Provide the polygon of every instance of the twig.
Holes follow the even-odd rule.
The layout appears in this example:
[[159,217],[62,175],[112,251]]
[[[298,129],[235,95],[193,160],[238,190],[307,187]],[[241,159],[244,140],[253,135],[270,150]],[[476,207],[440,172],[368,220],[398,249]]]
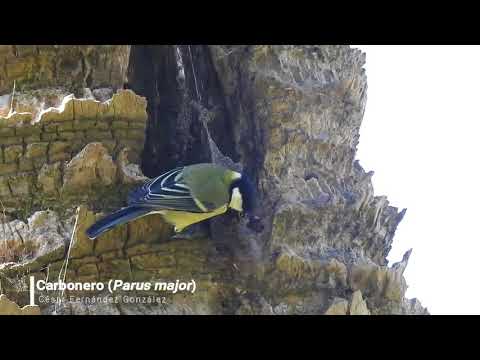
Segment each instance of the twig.
[[5,223],[6,223],[12,235],[12,238],[15,239],[15,234],[10,224],[11,223],[7,221],[6,217],[5,208],[0,198],[0,204],[2,207],[3,216],[2,223],[3,232],[4,238],[5,249],[6,253],[8,251],[7,238],[5,230]]
[[[78,220],[79,211],[80,207],[77,207],[75,221],[71,236],[69,245],[65,260],[62,265],[60,269],[58,277],[58,281],[61,282],[65,283],[70,253],[72,247],[75,239],[75,236]],[[61,298],[63,298],[64,292],[66,290],[62,290],[60,299]],[[57,303],[59,302],[55,302],[55,314],[57,311]],[[62,270],[64,270],[63,277],[61,280],[62,276]]]
[[197,95],[197,99],[201,102],[201,96],[199,92],[197,82],[194,65],[193,63],[193,59],[191,50],[191,46],[189,44],[188,47],[190,58],[192,70]]
[[16,80],[14,80],[14,82],[12,94],[10,107],[9,111],[9,115],[11,115],[14,111],[13,107],[14,101],[15,92],[16,86]]

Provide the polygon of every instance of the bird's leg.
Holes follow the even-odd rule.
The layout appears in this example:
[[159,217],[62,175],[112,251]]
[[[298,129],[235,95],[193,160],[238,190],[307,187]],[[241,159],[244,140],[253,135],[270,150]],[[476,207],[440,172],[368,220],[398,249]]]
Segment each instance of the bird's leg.
[[249,216],[248,220],[249,220],[247,227],[256,232],[259,233],[263,231],[265,227],[263,223],[261,218],[257,216],[251,215],[253,216]]

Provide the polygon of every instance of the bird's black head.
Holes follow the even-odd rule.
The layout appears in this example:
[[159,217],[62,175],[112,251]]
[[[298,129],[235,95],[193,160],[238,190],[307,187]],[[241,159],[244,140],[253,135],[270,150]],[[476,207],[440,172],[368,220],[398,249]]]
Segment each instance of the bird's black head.
[[255,192],[255,188],[253,184],[247,175],[242,174],[241,178],[237,179],[233,181],[230,187],[230,191],[231,207],[238,211],[248,214],[254,210],[256,197]]

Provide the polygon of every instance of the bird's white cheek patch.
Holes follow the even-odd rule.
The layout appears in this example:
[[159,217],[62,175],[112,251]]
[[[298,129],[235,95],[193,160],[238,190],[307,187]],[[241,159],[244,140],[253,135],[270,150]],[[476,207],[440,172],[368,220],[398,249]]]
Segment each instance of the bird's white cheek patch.
[[243,210],[243,203],[241,194],[238,188],[234,188],[232,192],[232,197],[230,202],[229,207],[240,212],[244,211]]

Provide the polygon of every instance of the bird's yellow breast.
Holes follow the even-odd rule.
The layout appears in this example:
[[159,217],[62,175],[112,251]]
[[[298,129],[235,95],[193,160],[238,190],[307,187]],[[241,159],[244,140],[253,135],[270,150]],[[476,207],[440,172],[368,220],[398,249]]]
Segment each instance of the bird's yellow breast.
[[157,213],[161,214],[165,221],[175,226],[175,232],[181,232],[185,228],[190,225],[194,224],[221,214],[225,213],[227,209],[227,205],[225,205],[211,212],[203,213],[193,213],[180,211],[168,210],[162,210]]

